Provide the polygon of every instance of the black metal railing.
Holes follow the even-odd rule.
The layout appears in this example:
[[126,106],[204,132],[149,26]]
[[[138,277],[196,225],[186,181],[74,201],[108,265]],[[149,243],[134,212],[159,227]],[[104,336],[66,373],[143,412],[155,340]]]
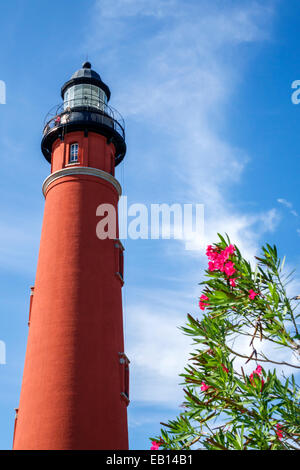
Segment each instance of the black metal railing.
[[94,99],[90,99],[90,97],[86,97],[82,98],[76,98],[65,102],[53,107],[45,117],[43,133],[44,135],[54,128],[75,121],[72,118],[72,113],[83,111],[88,111],[97,115],[95,121],[112,128],[117,132],[125,139],[125,123],[123,118],[118,111],[100,100]]

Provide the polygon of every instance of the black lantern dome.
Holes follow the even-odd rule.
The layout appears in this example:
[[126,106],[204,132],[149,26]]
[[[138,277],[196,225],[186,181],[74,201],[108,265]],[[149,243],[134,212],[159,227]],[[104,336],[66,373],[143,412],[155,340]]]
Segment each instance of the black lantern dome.
[[64,103],[56,107],[54,111],[49,113],[46,119],[42,142],[42,151],[46,159],[51,162],[52,143],[58,138],[63,139],[65,134],[71,132],[81,130],[87,135],[89,131],[95,132],[105,136],[109,142],[114,144],[116,149],[115,165],[118,165],[123,159],[126,153],[125,134],[125,125],[122,116],[114,109],[107,104],[111,95],[109,88],[101,79],[100,75],[91,68],[90,62],[85,62],[80,69],[72,75],[71,79],[64,84],[61,90],[61,95]]
[[105,93],[107,101],[108,102],[110,98],[111,94],[108,86],[102,81],[100,76],[98,73],[91,69],[91,62],[86,62],[82,64],[82,68],[77,71],[72,75],[71,79],[64,84],[61,90],[61,95],[63,99],[66,92],[69,88],[75,85],[85,84],[89,85],[90,84],[95,86],[101,89]]

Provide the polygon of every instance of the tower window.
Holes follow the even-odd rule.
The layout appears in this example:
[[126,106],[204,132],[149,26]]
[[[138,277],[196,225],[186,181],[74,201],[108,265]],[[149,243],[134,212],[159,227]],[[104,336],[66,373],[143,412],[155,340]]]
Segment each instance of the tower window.
[[121,394],[120,392],[121,397],[125,402],[127,407],[128,406],[130,402],[129,395],[129,366],[130,362],[125,353],[123,352],[119,352],[119,360],[121,367],[121,371],[120,369],[121,375]]
[[70,148],[69,163],[74,163],[78,162],[78,157],[79,147],[78,143],[74,143],[72,144],[71,144]]
[[116,275],[120,280],[123,286],[124,282],[124,258],[123,254],[124,248],[120,240],[119,239],[115,239],[115,253],[116,271]]

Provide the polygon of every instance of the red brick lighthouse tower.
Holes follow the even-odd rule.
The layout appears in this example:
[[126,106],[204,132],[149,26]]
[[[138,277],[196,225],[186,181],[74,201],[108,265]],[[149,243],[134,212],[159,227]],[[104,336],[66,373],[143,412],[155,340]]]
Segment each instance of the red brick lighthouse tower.
[[16,415],[13,449],[128,449],[127,406],[129,402],[128,381],[128,360],[124,352],[121,288],[123,284],[123,247],[118,238],[118,223],[114,238],[99,239],[96,233],[96,226],[100,219],[97,210],[100,204],[109,204],[117,210],[121,188],[114,176],[115,168],[124,158],[126,150],[123,120],[107,103],[110,98],[110,91],[96,72],[91,69],[91,65],[88,61],[62,87],[63,104],[45,127],[42,142],[42,152],[51,165],[51,173],[44,182],[45,208],[35,286],[32,290],[29,320],[29,333],[19,408]]

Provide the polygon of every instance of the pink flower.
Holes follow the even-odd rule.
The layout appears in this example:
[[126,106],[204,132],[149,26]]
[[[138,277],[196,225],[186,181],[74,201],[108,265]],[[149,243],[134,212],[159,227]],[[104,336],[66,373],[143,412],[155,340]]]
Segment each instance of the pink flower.
[[212,261],[211,260],[208,264],[208,269],[209,271],[213,271],[216,270],[215,263]]
[[210,261],[209,260],[208,267],[209,271],[213,271],[218,270],[222,272],[224,272],[225,269],[224,264],[225,261],[223,255],[222,257],[222,253],[220,254],[217,253],[215,257]]
[[278,439],[281,440],[283,438],[282,427],[278,422],[276,425],[276,429],[275,433],[276,433]]
[[252,385],[254,385],[254,373],[255,372],[251,373],[249,378]]
[[250,380],[253,380],[254,375],[256,375],[261,376],[262,372],[262,367],[259,365],[256,366],[258,367],[254,370],[250,376]]
[[220,258],[219,259],[217,262],[217,270],[218,268],[221,272],[225,272],[224,259]]
[[260,295],[259,294],[254,292],[251,288],[249,291],[249,298],[250,300],[254,300],[256,296]]
[[230,278],[229,280],[230,284],[232,287],[236,287],[236,282],[235,282],[237,278]]
[[259,365],[257,365],[257,367],[255,371],[254,371],[256,374],[260,376],[262,373],[262,367]]
[[208,267],[208,271],[214,271],[218,270],[225,273],[229,278],[236,270],[232,261],[226,263],[231,255],[235,252],[235,247],[232,245],[227,246],[224,250],[218,252],[218,248],[213,248],[212,245],[208,245],[206,252],[206,254],[209,260]]
[[207,296],[204,294],[202,294],[200,298],[199,305],[199,306],[201,310],[205,310],[205,307],[209,305],[210,304],[206,302],[202,302],[205,300],[209,300]]
[[[252,385],[255,387],[254,376],[255,375],[257,375],[259,378],[262,374],[262,367],[259,365],[257,365],[257,367],[252,373],[249,378]],[[262,376],[261,378],[261,392],[262,390],[265,382]]]
[[160,446],[160,444],[154,441],[152,441],[152,445],[150,449],[151,450],[158,450]]
[[225,249],[224,249],[222,253],[223,253],[224,261],[227,261],[230,255],[234,254],[235,250],[235,247],[232,245],[227,246]]
[[227,276],[232,276],[236,271],[234,267],[234,263],[233,262],[229,262],[225,264],[225,269],[224,269]]
[[227,253],[232,254],[235,252],[235,248],[234,245],[230,244],[232,245],[227,246],[225,250]]
[[206,254],[209,258],[210,256],[210,255],[214,250],[212,246],[213,245],[208,245],[207,247]]
[[226,365],[222,364],[221,363],[223,371],[227,373],[228,375],[229,371],[225,366]]
[[217,258],[218,254],[217,250],[215,249],[217,248],[213,248],[212,245],[210,245],[207,247],[206,254],[209,260],[213,261]]
[[218,270],[223,271],[224,269],[223,264],[224,266],[224,262],[222,258],[218,253],[217,256],[215,256],[213,260],[212,258],[210,262],[209,260],[208,267],[209,271],[213,271]]
[[209,388],[210,387],[206,384],[204,383],[206,382],[202,381],[201,386],[201,391],[205,391],[204,392],[208,390]]

